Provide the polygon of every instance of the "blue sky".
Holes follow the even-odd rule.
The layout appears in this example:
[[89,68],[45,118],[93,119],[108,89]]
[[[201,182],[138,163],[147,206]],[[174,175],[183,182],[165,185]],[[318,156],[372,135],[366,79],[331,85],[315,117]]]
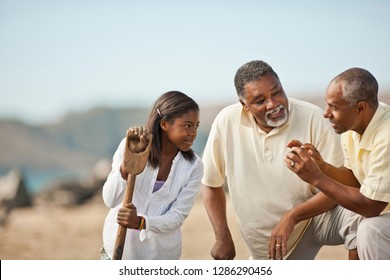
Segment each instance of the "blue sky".
[[17,118],[33,123],[49,122],[57,119],[70,111],[83,111],[98,106],[126,107],[136,105],[149,107],[160,94],[172,89],[180,90],[191,96],[201,104],[236,101],[233,79],[236,69],[248,60],[261,59],[268,62],[279,75],[288,96],[303,98],[309,94],[322,96],[330,79],[345,69],[356,66],[366,68],[376,76],[380,85],[380,94],[390,89],[390,1],[369,0],[365,1],[254,1],[187,1],[73,0],[0,0],[0,118]]

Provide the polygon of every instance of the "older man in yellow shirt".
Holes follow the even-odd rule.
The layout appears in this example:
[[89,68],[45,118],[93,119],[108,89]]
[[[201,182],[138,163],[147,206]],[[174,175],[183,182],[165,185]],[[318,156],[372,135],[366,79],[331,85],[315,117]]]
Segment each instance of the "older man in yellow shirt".
[[286,168],[283,161],[288,149],[287,145],[290,139],[297,139],[314,144],[324,155],[326,160],[335,164],[342,164],[342,154],[339,136],[333,133],[332,129],[322,115],[323,111],[318,107],[308,103],[287,97],[278,76],[268,64],[263,61],[255,60],[242,65],[236,73],[235,82],[239,102],[223,109],[215,119],[203,154],[204,174],[202,181],[204,203],[215,233],[215,243],[210,253],[214,259],[234,259],[235,249],[226,218],[226,199],[223,186],[226,180],[233,206],[237,215],[242,235],[245,240],[253,259],[313,259],[323,245],[345,244],[347,250],[356,250],[356,231],[360,216],[339,206],[312,186],[301,180]]
[[[292,152],[288,153],[285,159],[286,165],[302,179],[315,186],[328,196],[344,207],[367,218],[358,225],[357,238],[357,246],[359,259],[390,259],[390,215],[389,211],[390,193],[390,107],[385,104],[378,102],[378,84],[374,76],[367,70],[360,68],[351,68],[337,75],[330,83],[327,89],[326,96],[327,108],[323,116],[329,119],[335,132],[341,136],[344,158],[344,166],[336,167],[324,161],[317,150],[311,145],[304,145],[292,148]],[[357,184],[346,183],[349,177],[349,182],[357,181]]]

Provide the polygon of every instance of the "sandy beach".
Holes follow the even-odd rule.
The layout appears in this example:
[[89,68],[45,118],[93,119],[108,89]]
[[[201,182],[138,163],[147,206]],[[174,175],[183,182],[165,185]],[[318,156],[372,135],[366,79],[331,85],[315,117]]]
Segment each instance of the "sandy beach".
[[[86,204],[77,207],[39,206],[15,209],[11,212],[6,224],[0,227],[0,259],[5,260],[96,260],[100,258],[99,251],[103,241],[101,237],[103,222],[108,210],[103,203],[100,196],[96,197]],[[211,260],[209,252],[213,243],[213,235],[212,228],[202,203],[201,195],[198,195],[194,206],[183,227],[183,245],[182,260]],[[228,210],[229,222],[235,243],[237,253],[236,260],[245,260],[249,258],[249,253],[240,235],[233,211],[228,203]],[[348,252],[341,246],[329,246],[322,249],[317,257],[318,260],[345,260]]]

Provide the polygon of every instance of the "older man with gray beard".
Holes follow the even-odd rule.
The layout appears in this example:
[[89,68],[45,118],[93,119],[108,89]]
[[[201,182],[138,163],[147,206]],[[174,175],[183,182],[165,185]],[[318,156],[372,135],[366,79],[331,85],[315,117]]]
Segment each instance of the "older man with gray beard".
[[354,258],[356,251],[356,228],[362,217],[341,207],[311,185],[301,180],[286,168],[284,161],[285,155],[294,144],[289,143],[290,138],[313,144],[327,161],[335,165],[341,165],[343,160],[339,137],[333,133],[332,129],[325,120],[321,109],[309,103],[287,97],[278,76],[265,61],[256,60],[247,63],[240,67],[235,76],[235,87],[240,101],[223,109],[214,120],[203,156],[204,168],[204,176],[202,180],[204,203],[215,233],[215,242],[210,255],[215,259],[235,259],[235,248],[227,222],[225,191],[223,187],[226,182],[239,223],[241,232],[253,259],[314,259],[320,249],[324,245],[344,244],[350,253],[350,258]]

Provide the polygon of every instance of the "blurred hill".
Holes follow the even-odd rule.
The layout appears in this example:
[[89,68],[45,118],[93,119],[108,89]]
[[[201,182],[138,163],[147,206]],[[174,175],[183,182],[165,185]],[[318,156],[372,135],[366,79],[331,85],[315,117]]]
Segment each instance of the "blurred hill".
[[[39,184],[57,176],[82,176],[88,173],[100,159],[111,159],[119,143],[125,136],[128,128],[135,125],[143,125],[149,112],[149,108],[135,108],[117,109],[100,107],[85,112],[69,114],[56,123],[33,126],[17,120],[0,120],[0,175],[6,173],[15,168],[21,171],[27,178],[27,187],[31,189],[31,184]],[[201,108],[201,124],[197,138],[193,147],[196,153],[201,154],[207,138],[211,123],[217,113],[224,105]],[[40,188],[40,186],[33,186],[33,188]]]
[[[0,175],[6,173],[15,168],[19,169],[27,178],[27,188],[31,188],[31,184],[35,188],[39,188],[42,183],[55,176],[67,174],[73,176],[81,176],[91,170],[96,163],[102,159],[111,159],[120,141],[125,135],[128,128],[132,126],[145,124],[144,123],[150,108],[133,108],[117,109],[100,107],[85,112],[69,114],[56,123],[33,126],[17,120],[0,120]],[[226,104],[201,106],[199,134],[192,149],[201,156],[213,120],[217,114]],[[324,99],[319,93],[302,99],[313,103],[324,109],[325,105]],[[390,94],[381,96],[380,101],[390,104]]]

